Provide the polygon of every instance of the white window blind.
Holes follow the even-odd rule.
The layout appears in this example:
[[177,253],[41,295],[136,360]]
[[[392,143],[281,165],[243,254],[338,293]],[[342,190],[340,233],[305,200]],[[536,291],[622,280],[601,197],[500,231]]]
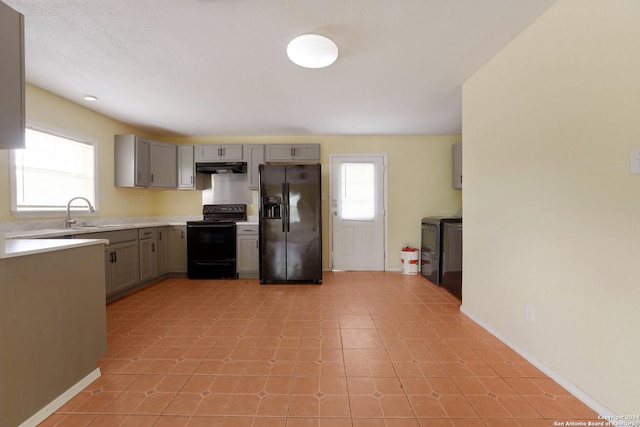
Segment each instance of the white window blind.
[[25,149],[13,150],[12,161],[12,209],[16,212],[46,212],[66,210],[67,203],[72,197],[83,196],[90,200],[94,207],[96,206],[96,163],[95,142],[90,140],[44,129],[26,128]]

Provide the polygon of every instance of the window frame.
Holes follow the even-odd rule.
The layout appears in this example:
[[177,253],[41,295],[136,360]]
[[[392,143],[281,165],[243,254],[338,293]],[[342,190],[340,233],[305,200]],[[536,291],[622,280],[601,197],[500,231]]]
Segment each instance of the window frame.
[[[99,145],[97,139],[70,131],[57,128],[38,122],[27,120],[25,128],[28,129],[89,145],[93,147],[94,177],[93,181],[94,191],[94,199],[92,203],[96,213],[99,211],[99,175],[98,152]],[[15,217],[34,218],[57,217],[61,214],[66,214],[66,206],[57,208],[33,209],[18,209],[17,204],[17,189],[15,149],[9,150],[9,173],[11,205],[11,214]],[[87,211],[85,215],[96,215]],[[72,211],[76,210],[72,208]]]

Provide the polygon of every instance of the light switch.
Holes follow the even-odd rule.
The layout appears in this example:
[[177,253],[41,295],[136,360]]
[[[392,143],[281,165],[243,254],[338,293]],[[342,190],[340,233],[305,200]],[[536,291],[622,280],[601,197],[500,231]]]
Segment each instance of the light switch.
[[630,173],[633,174],[640,174],[640,148],[632,148],[630,151]]

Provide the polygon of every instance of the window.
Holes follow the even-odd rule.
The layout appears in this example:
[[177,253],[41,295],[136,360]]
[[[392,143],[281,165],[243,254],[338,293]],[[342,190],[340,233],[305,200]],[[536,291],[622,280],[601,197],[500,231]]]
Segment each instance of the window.
[[[62,131],[53,130],[44,126],[29,124],[25,133],[25,148],[11,151],[12,209],[15,215],[26,214],[42,214],[66,211],[68,201],[74,197],[81,196],[87,198],[97,209],[96,198],[97,191],[96,178],[96,142],[88,138],[75,135]],[[80,199],[77,203],[78,208],[85,210],[87,205]]]
[[341,192],[341,218],[348,220],[371,220],[375,218],[375,176],[374,163],[342,163],[341,168],[341,181],[342,185]]

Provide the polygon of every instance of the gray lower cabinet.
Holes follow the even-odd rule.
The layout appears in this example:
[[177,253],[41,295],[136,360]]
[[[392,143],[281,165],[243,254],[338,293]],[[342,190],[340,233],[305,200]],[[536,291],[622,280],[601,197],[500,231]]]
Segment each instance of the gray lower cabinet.
[[168,273],[168,231],[170,227],[166,226],[161,226],[163,227],[158,227],[157,236],[157,264],[158,274],[161,275]]
[[158,228],[158,274],[161,275],[168,273],[186,273],[187,269],[186,228],[185,226],[166,226]]
[[127,289],[148,285],[170,273],[187,273],[186,226],[174,226],[148,227],[83,234],[74,238],[107,239],[110,244],[105,246],[105,289],[108,302],[124,294]]
[[113,231],[85,234],[76,236],[75,238],[106,239],[110,242],[105,247],[105,272],[106,276],[105,285],[106,295],[108,296],[122,290],[135,285],[139,282],[139,260],[138,231],[135,229]]
[[157,245],[157,229],[153,227],[143,228],[138,230],[139,248],[139,262],[140,266],[139,273],[139,281],[144,282],[153,279],[158,276],[158,258],[156,249]]
[[124,230],[105,233],[97,233],[105,236],[96,236],[92,235],[91,238],[104,238],[109,240],[110,244],[105,247],[105,264],[106,280],[105,284],[107,296],[114,293],[134,285],[138,284],[139,276],[139,250],[137,234],[137,230]]
[[238,225],[236,231],[237,235],[236,258],[238,278],[257,278],[259,275],[259,242],[258,225]]

